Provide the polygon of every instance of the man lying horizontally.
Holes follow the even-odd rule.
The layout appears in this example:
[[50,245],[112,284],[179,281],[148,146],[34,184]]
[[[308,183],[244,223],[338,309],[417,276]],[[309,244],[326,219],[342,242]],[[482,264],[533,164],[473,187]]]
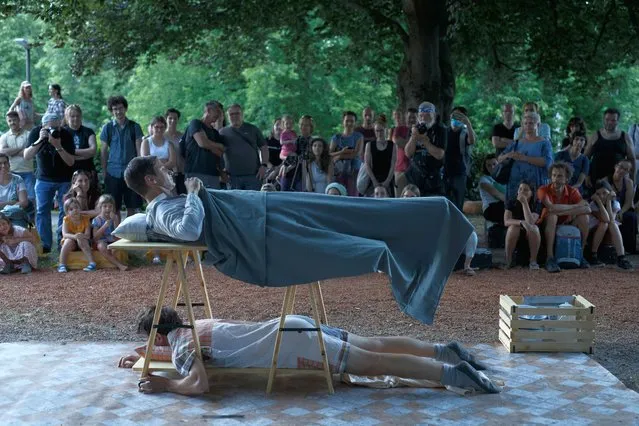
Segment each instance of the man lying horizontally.
[[[195,326],[202,349],[202,362],[195,354],[192,332],[189,328],[179,328],[183,324],[176,310],[163,306],[155,342],[156,346],[170,346],[172,354],[172,361],[182,379],[171,379],[151,374],[140,379],[139,390],[144,393],[171,392],[187,395],[199,395],[210,390],[205,365],[221,368],[270,368],[272,355],[279,323],[279,318],[263,322],[249,322],[226,320],[197,320]],[[434,381],[442,384],[492,393],[500,392],[500,388],[479,372],[484,366],[471,354],[457,342],[452,342],[447,345],[426,343],[409,337],[396,336],[388,337],[362,337],[338,328],[322,325],[322,331],[330,369],[333,374],[346,373],[366,376],[385,375]],[[283,334],[278,361],[278,368],[321,368],[322,361],[315,333],[310,331]],[[285,322],[287,328],[315,328],[315,322],[306,316],[288,315]],[[142,311],[139,317],[138,330],[147,334],[151,331],[155,306]],[[131,368],[140,355],[128,355],[120,359],[119,367]]]

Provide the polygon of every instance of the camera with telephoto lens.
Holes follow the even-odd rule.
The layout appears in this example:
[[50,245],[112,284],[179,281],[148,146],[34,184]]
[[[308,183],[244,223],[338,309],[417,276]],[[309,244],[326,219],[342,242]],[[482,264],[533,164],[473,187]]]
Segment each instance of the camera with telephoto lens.
[[309,161],[310,159],[310,147],[309,138],[304,137],[300,136],[297,140],[297,146],[298,156],[304,161]]
[[419,133],[420,134],[424,134],[427,132],[428,128],[425,123],[418,123],[417,126],[416,126]]
[[[61,132],[56,128],[50,127],[45,130],[49,133],[49,135],[52,137],[56,139],[60,138],[61,134]],[[43,139],[44,142],[48,142],[49,140],[49,138],[48,137]]]

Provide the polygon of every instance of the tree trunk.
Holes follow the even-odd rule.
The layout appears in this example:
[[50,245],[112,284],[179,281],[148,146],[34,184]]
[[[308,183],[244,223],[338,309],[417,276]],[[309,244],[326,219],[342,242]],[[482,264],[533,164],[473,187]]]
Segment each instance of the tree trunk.
[[401,108],[416,107],[423,101],[429,101],[436,105],[438,113],[443,120],[447,121],[452,107],[455,94],[455,81],[449,45],[446,35],[448,23],[448,14],[445,0],[403,0],[403,7],[408,27],[408,35],[404,47],[404,56],[398,76],[398,95]]

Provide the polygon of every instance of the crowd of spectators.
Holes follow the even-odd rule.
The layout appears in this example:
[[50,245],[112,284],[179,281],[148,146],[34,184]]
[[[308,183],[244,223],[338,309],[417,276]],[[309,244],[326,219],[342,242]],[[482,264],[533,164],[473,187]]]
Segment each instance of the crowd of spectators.
[[[472,149],[478,139],[466,107],[455,106],[449,117],[442,117],[431,102],[392,112],[393,126],[389,126],[386,115],[367,107],[362,111],[360,124],[356,112],[344,111],[340,132],[325,138],[317,136],[312,116],[302,115],[297,123],[290,114],[275,119],[267,139],[259,128],[245,120],[243,108],[235,103],[226,108],[215,99],[203,105],[202,116],[189,121],[183,134],[178,130],[182,114],[174,107],[152,119],[145,137],[141,125],[128,117],[128,101],[122,96],[111,96],[106,103],[112,119],[101,128],[99,150],[95,132],[84,125],[80,105],[65,105],[60,85],[50,84],[47,108],[41,115],[35,110],[31,84],[23,81],[18,96],[5,116],[9,130],[0,137],[0,263],[5,273],[17,268],[29,273],[34,265],[28,249],[17,249],[15,238],[33,221],[44,253],[50,252],[56,243],[61,251],[59,271],[64,272],[67,253],[80,249],[87,258],[86,272],[96,269],[91,250],[99,250],[118,268],[127,269],[105,248],[124,208],[128,217],[143,207],[143,200],[124,183],[123,172],[132,158],[153,155],[172,173],[178,193],[185,193],[184,178],[198,177],[208,189],[303,191],[334,195],[385,198],[444,196],[463,211],[468,181],[473,172]],[[570,119],[560,148],[554,153],[550,126],[542,121],[536,103],[526,102],[521,115],[521,125],[516,122],[517,110],[513,104],[503,105],[501,122],[493,126],[492,143],[496,151],[483,158],[479,190],[484,218],[490,226],[503,226],[507,268],[515,265],[514,252],[526,241],[529,269],[539,269],[540,262],[552,273],[560,270],[554,255],[555,235],[561,225],[574,225],[579,229],[583,250],[578,264],[582,267],[601,264],[596,252],[602,244],[614,244],[620,268],[631,268],[624,254],[636,252],[637,217],[635,211],[639,129],[635,123],[627,133],[618,128],[620,112],[614,109],[605,110],[602,127],[588,136],[586,124],[579,116]],[[498,183],[494,171],[509,166],[507,180]],[[52,229],[51,212],[55,205],[59,210],[58,229]],[[469,260],[463,269],[472,275]]]

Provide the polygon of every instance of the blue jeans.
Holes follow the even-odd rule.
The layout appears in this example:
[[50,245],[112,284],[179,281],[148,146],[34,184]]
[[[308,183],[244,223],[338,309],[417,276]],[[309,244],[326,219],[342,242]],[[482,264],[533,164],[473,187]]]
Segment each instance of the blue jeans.
[[51,211],[53,207],[53,200],[57,190],[57,199],[59,207],[58,226],[59,228],[62,224],[64,213],[63,195],[70,189],[70,182],[53,182],[36,179],[35,187],[37,207],[36,212],[36,227],[41,239],[43,248],[51,249],[52,245],[52,232]]
[[35,191],[35,176],[33,172],[13,172],[23,178],[27,191],[28,199],[34,201],[36,200]]
[[261,183],[259,179],[255,175],[251,175],[235,176],[231,175],[228,189],[237,190],[249,190],[260,191],[261,187]]

